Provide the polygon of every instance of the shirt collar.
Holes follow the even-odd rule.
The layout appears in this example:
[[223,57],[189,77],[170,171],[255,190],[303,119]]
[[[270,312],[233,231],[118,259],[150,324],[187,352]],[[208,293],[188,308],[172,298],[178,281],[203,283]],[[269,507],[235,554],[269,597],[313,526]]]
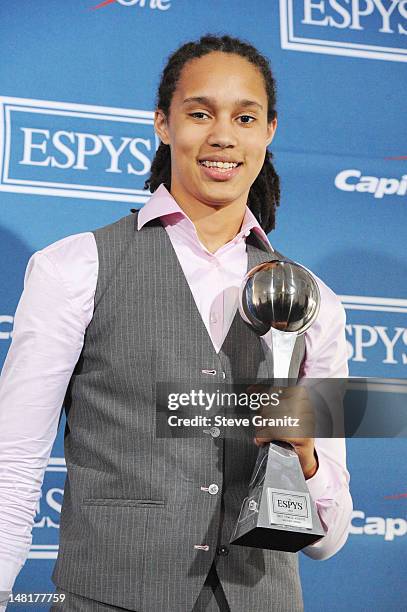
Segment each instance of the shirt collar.
[[[137,229],[139,230],[148,222],[154,219],[169,215],[175,215],[170,222],[175,222],[181,218],[187,219],[193,226],[193,223],[181,208],[162,182],[139,212],[137,222]],[[246,205],[246,210],[239,236],[243,234],[247,237],[252,229],[268,247],[274,250],[271,246],[266,234],[261,227],[252,211]]]

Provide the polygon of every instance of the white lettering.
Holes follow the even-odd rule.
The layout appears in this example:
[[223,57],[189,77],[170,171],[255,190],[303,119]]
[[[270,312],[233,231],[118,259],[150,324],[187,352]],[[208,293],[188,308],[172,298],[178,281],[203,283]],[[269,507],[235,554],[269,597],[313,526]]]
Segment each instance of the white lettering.
[[367,517],[364,529],[364,533],[367,535],[385,535],[386,531],[386,524],[385,520],[381,517]]
[[396,535],[398,537],[406,535],[407,531],[407,521],[401,518],[387,518],[386,520],[385,541],[392,541]]
[[46,501],[48,504],[50,508],[51,508],[60,514],[61,512],[62,504],[57,501],[54,496],[56,495],[62,497],[63,495],[63,490],[59,488],[51,488],[47,491],[46,496]]
[[351,8],[352,14],[352,24],[349,29],[360,30],[364,29],[360,24],[360,16],[366,16],[372,14],[374,7],[372,0],[365,0],[365,10],[361,10],[360,4],[360,0],[352,0],[352,4]]
[[353,169],[347,169],[338,173],[335,178],[334,183],[337,188],[343,191],[365,193],[371,193],[377,199],[381,199],[386,195],[395,195],[404,196],[407,192],[407,175],[403,175],[400,180],[396,178],[391,178],[368,176],[362,176],[361,170]]
[[398,362],[394,358],[394,348],[395,344],[406,329],[397,327],[395,329],[395,333],[392,340],[388,337],[387,332],[387,327],[375,326],[375,328],[380,338],[383,342],[386,348],[386,357],[383,363],[388,364],[397,364]]
[[[85,164],[85,158],[89,156],[94,156],[100,153],[102,149],[102,142],[100,138],[92,134],[86,133],[77,133],[78,144],[77,153],[77,162],[73,169],[83,170],[87,170],[88,168]],[[86,143],[88,142],[94,145],[89,148],[86,148]]]
[[151,162],[149,158],[137,149],[137,144],[140,143],[144,145],[150,152],[151,148],[151,141],[140,138],[134,138],[131,142],[129,148],[132,155],[141,162],[143,163],[143,168],[137,172],[129,162],[127,165],[127,171],[129,174],[140,175],[146,174],[150,170],[151,166]]
[[380,340],[385,350],[384,358],[382,360],[382,364],[388,364],[395,365],[400,362],[405,365],[407,364],[407,353],[399,351],[399,355],[395,355],[395,349],[398,344],[401,348],[401,343],[407,346],[407,328],[395,327],[393,333],[389,332],[387,327],[383,326],[354,325],[346,324],[348,359],[359,362],[366,362],[365,353],[365,349],[373,347]]
[[[50,157],[48,157],[42,161],[34,161],[31,157],[31,153],[33,149],[39,149],[42,153],[46,154],[47,141],[50,136],[49,130],[38,129],[32,128],[20,128],[24,134],[24,140],[23,159],[19,163],[23,165],[49,166]],[[42,134],[47,138],[38,143],[33,143],[33,134]]]
[[[149,0],[149,8],[152,9],[166,10],[170,8],[170,0]],[[146,7],[146,0],[117,0],[117,2],[123,6],[134,6],[138,4],[140,8]]]
[[[0,325],[6,324],[13,325],[14,318],[12,316],[6,315],[0,315]],[[12,336],[12,330],[8,331],[0,331],[0,340],[9,340]]]
[[[407,327],[404,331],[403,336],[403,342],[407,347]],[[405,365],[407,365],[407,353],[403,353],[402,356],[402,363]]]
[[[399,11],[400,15],[406,19],[407,19],[407,0],[402,0],[399,5]],[[403,28],[402,24],[398,24],[398,33],[403,34],[407,34],[407,30]]]
[[407,175],[403,175],[401,180],[400,183],[399,188],[397,192],[397,195],[406,195],[407,191]]
[[386,12],[386,10],[382,3],[382,0],[373,0],[382,17],[382,26],[379,30],[380,32],[389,33],[395,33],[390,27],[390,18],[394,10],[398,4],[400,0],[392,0],[389,8]]
[[55,157],[51,157],[51,166],[63,169],[70,168],[74,165],[75,161],[75,153],[65,144],[61,140],[62,137],[66,137],[73,145],[75,141],[75,134],[71,132],[60,130],[53,135],[52,140],[53,144],[57,150],[61,152],[65,156],[67,161],[64,163],[58,162]]
[[364,519],[365,515],[363,511],[354,510],[352,513],[352,519],[350,524],[349,533],[356,535],[363,534],[363,526],[355,526],[353,523],[353,519]]
[[100,138],[108,151],[111,158],[111,162],[110,167],[106,169],[106,172],[111,172],[122,173],[118,166],[119,158],[121,154],[127,146],[132,139],[128,137],[121,137],[122,142],[118,149],[115,149],[112,143],[112,136],[101,135]]
[[[361,19],[368,17],[376,12],[380,15],[381,23],[380,27],[378,31],[383,33],[390,34],[394,33],[396,24],[391,28],[391,17],[398,12],[399,16],[405,19],[407,18],[407,0],[388,0],[385,5],[384,0],[321,0],[317,1],[313,0],[304,0],[303,5],[303,16],[302,23],[314,26],[320,26],[324,27],[328,26],[339,29],[344,29],[348,28],[353,30],[362,31],[366,29],[361,23]],[[407,34],[407,30],[399,23],[397,23],[397,31],[401,34]],[[337,19],[332,15],[328,15],[329,9],[341,18]],[[137,2],[137,0],[122,0],[122,3],[133,2]],[[350,5],[349,11],[344,4]],[[161,0],[149,0],[152,2]]]
[[170,1],[172,0],[151,0],[151,2],[150,6],[152,9],[156,8],[163,11],[168,10],[171,6]]
[[396,193],[399,186],[399,182],[397,179],[389,178],[380,178],[377,188],[374,195],[375,198],[384,198],[382,196]]
[[[374,346],[376,343],[378,338],[378,334],[374,327],[366,325],[354,325],[355,349],[355,355],[352,361],[361,362],[366,362],[367,360],[363,355],[363,349]],[[369,335],[365,340],[363,336],[364,331]]]
[[[349,360],[353,358],[354,351],[352,343],[348,340],[346,340],[347,352],[347,359]],[[346,332],[351,336],[352,336],[352,325],[346,323],[345,328]]]
[[361,181],[355,186],[355,190],[359,192],[367,192],[372,193],[374,194],[377,188],[379,183],[379,179],[377,177],[367,176],[363,176],[365,177],[361,177]]
[[330,0],[331,7],[339,14],[344,18],[341,22],[334,21],[333,17],[328,17],[328,21],[329,25],[341,29],[348,28],[351,22],[351,17],[346,8],[341,5],[335,0]]
[[144,6],[145,2],[145,0],[117,0],[118,3],[124,6],[132,6],[139,3],[140,1],[140,6]]
[[[349,531],[351,535],[379,535],[384,536],[384,541],[393,541],[395,537],[401,537],[407,535],[407,520],[400,518],[395,518],[391,517],[387,518],[379,517],[365,517],[365,512],[358,510],[354,510],[352,513],[352,518]],[[360,525],[355,525],[353,520],[365,520],[364,524]]]
[[361,174],[359,170],[352,169],[350,170],[345,170],[340,172],[335,178],[335,186],[339,189],[346,191],[355,191],[357,183],[348,183],[347,179],[352,178],[360,178]]
[[304,0],[304,17],[301,22],[312,25],[316,25],[325,26],[329,24],[328,16],[321,20],[314,20],[312,17],[312,9],[318,9],[321,14],[325,14],[325,5],[323,0],[319,2],[312,2],[312,0]]

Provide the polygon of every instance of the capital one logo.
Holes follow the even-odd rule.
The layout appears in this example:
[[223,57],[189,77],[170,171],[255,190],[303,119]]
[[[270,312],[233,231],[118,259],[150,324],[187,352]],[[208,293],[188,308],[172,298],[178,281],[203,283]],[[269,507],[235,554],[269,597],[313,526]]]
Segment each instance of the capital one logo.
[[341,170],[336,176],[334,182],[336,188],[342,191],[364,193],[369,194],[376,199],[381,199],[388,195],[399,196],[406,196],[407,190],[407,173],[399,177],[381,177],[366,175],[359,169],[353,168]]
[[145,8],[156,9],[163,11],[168,10],[171,6],[171,0],[105,0],[94,6],[90,8],[95,9],[100,9],[113,4],[118,4],[122,6],[131,7],[137,6],[141,8]]
[[16,98],[0,97],[0,191],[80,198],[136,202],[144,202],[152,195],[144,189],[144,182],[148,175],[159,141],[154,131],[152,111],[116,108]]
[[407,0],[280,0],[280,31],[282,48],[296,51],[349,56],[392,61],[407,61],[406,37],[407,33]]
[[365,512],[358,510],[354,510],[352,513],[352,518],[349,533],[353,535],[379,536],[388,542],[400,537],[406,536],[407,532],[407,520],[401,517],[397,518],[390,517],[370,516],[372,517],[366,516]]

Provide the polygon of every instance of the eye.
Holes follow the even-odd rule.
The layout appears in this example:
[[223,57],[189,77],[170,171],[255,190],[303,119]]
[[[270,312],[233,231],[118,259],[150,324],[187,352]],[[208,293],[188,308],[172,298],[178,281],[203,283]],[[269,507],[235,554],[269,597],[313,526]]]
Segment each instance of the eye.
[[197,111],[197,112],[190,113],[190,117],[191,116],[195,118],[196,115],[202,115],[209,116],[206,113]]
[[[255,118],[248,115],[243,115],[239,117],[240,119],[244,118],[253,120],[254,121],[256,120]],[[244,124],[247,124],[252,122],[252,121],[248,122],[250,121],[243,121]]]

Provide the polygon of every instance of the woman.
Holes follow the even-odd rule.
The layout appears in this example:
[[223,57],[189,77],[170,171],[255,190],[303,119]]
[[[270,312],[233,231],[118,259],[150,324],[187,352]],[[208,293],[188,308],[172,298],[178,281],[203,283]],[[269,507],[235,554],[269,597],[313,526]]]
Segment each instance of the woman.
[[[182,381],[185,385],[235,383],[239,378],[255,380],[272,375],[272,360],[258,337],[236,313],[238,290],[247,269],[271,258],[266,233],[274,228],[280,186],[267,149],[276,131],[275,84],[267,61],[254,47],[236,38],[207,35],[181,46],[168,60],[159,87],[154,126],[161,141],[146,184],[154,194],[137,215],[130,215],[107,227],[62,239],[33,256],[27,268],[25,289],[20,301],[12,344],[3,370],[1,396],[16,407],[13,421],[4,419],[3,435],[18,444],[29,437],[34,439],[31,495],[21,493],[21,507],[27,508],[19,539],[14,528],[13,546],[4,538],[10,561],[3,567],[8,583],[0,585],[5,590],[12,588],[16,570],[27,554],[26,532],[56,431],[62,399],[66,410],[65,453],[68,473],[61,516],[59,553],[53,579],[65,601],[51,608],[57,610],[131,610],[151,612],[302,610],[302,599],[296,554],[229,545],[229,541],[258,451],[252,439],[225,439],[225,432],[215,426],[206,429],[202,438],[161,439],[155,434],[155,384]],[[313,558],[325,558],[335,553],[346,540],[351,507],[343,441],[291,438],[328,535],[303,551]],[[322,298],[319,318],[298,346],[292,376],[342,377],[347,375],[343,309],[335,295],[318,279]],[[31,368],[18,368],[30,355]]]

